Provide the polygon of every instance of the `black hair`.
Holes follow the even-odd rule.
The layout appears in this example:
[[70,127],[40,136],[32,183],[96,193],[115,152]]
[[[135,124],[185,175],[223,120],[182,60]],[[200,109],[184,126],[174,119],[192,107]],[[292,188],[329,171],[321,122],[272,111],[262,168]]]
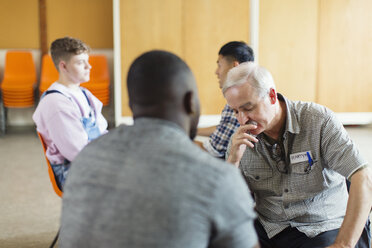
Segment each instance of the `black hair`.
[[229,42],[220,48],[219,55],[221,55],[225,57],[230,58],[239,62],[240,63],[251,61],[254,61],[254,54],[252,48],[248,46],[245,42],[239,41],[231,41],[233,42]]
[[127,83],[130,105],[133,106],[133,104],[144,107],[158,105],[170,102],[174,102],[175,98],[179,97],[178,93],[189,87],[188,80],[190,79],[191,71],[184,61],[174,54],[160,50],[154,50],[145,53],[136,58],[130,67],[127,78]]

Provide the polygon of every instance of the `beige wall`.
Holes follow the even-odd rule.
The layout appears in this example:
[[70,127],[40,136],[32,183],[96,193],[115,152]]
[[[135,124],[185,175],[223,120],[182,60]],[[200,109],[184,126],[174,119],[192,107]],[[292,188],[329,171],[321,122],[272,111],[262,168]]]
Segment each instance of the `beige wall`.
[[128,100],[126,88],[126,79],[128,68],[135,57],[150,49],[164,49],[175,53],[186,61],[194,73],[198,84],[202,110],[202,114],[219,114],[225,102],[219,89],[215,73],[217,56],[219,48],[225,43],[232,40],[243,40],[247,42],[249,38],[249,0],[236,0],[232,5],[230,1],[222,0],[155,0],[151,1],[145,0],[120,0],[121,32],[122,84],[122,116],[131,116],[128,104]]
[[226,102],[225,101],[218,86],[218,81],[215,73],[217,65],[218,52],[222,45],[230,41],[235,40],[248,42],[250,37],[249,34],[249,1],[245,0],[235,0],[233,5],[231,1],[221,0],[184,0],[184,11],[183,34],[184,46],[183,57],[192,69],[197,81],[201,102],[201,114],[217,115],[220,114]]
[[88,44],[93,48],[101,49],[104,48],[113,48],[113,29],[112,6],[112,0],[46,0],[47,6],[47,25],[48,45],[57,38],[68,36],[76,37],[82,40]]
[[372,112],[372,1],[368,0],[322,0],[320,7],[320,25],[319,34],[320,38],[319,51],[319,61],[318,68],[319,72],[318,83],[318,94],[317,101],[331,108],[332,110],[340,112]]
[[[156,49],[164,49],[181,55],[183,46],[182,33],[182,0],[122,0],[120,4],[121,22],[121,47],[122,75],[122,82],[125,82],[128,70],[131,63],[136,57],[147,50]],[[131,116],[131,112],[129,108],[126,83],[122,87],[122,116]]]
[[314,101],[316,97],[317,63],[318,59],[317,55],[318,45],[318,0],[282,0],[278,1],[270,0],[260,0],[259,51],[259,63],[268,69],[273,75],[277,87],[277,91],[294,100]]
[[367,0],[260,0],[260,31],[259,54],[260,64],[264,65],[272,72],[277,85],[278,91],[290,98],[299,100],[314,101],[324,105],[336,112],[372,112],[372,47],[371,43],[372,37],[372,1]]
[[[259,63],[267,68],[272,72],[278,91],[293,100],[314,101],[326,106],[337,112],[372,112],[372,69],[372,47],[370,43],[372,37],[372,0],[261,0],[259,18]],[[219,114],[225,102],[219,90],[214,72],[216,67],[217,52],[224,43],[233,40],[249,41],[249,0],[234,1],[233,5],[229,0],[186,0],[164,1],[157,0],[149,1],[121,0],[121,29],[122,41],[121,46],[123,67],[122,116],[131,115],[127,102],[126,77],[128,67],[135,57],[147,50],[157,48],[169,50],[176,53],[188,63],[196,77],[201,100],[202,114]]]
[[0,0],[0,49],[24,48],[33,49],[39,48],[39,33],[38,0]]
[[[112,0],[46,0],[48,45],[56,38],[68,35],[79,38],[86,42],[93,48],[100,49],[113,49],[113,35]],[[40,49],[39,26],[39,0],[0,0],[0,28],[1,32],[0,39],[0,49]]]

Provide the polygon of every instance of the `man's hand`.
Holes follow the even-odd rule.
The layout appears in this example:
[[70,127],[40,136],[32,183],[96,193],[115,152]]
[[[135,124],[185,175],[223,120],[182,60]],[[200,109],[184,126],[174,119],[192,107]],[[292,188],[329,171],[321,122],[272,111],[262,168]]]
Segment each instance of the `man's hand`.
[[248,124],[246,125],[240,126],[236,131],[232,137],[231,147],[230,148],[230,152],[227,161],[233,164],[237,167],[238,167],[241,159],[247,147],[253,148],[255,143],[259,141],[252,135],[251,135],[249,131],[257,128],[258,127],[254,124]]

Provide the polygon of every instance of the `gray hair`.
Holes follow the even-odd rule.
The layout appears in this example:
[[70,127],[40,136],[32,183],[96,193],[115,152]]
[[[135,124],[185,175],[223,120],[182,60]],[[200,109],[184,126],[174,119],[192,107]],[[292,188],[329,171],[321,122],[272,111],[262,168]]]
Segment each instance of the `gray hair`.
[[268,93],[271,88],[275,89],[274,81],[270,72],[265,68],[253,62],[244,62],[233,68],[228,72],[227,77],[222,89],[224,95],[230,87],[241,85],[248,82],[255,88],[257,89],[257,93],[261,98]]

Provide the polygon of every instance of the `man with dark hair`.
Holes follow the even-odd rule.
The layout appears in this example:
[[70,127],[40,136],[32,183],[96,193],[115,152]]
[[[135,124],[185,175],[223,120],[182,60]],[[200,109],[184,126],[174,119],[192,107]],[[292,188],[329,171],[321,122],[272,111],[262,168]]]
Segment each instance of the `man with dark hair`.
[[122,125],[86,147],[74,162],[64,192],[61,222],[60,247],[149,247],[153,248],[174,247],[184,248],[215,247],[252,247],[258,243],[253,224],[253,201],[238,169],[201,151],[191,140],[195,137],[199,116],[199,101],[195,80],[188,66],[176,55],[163,51],[150,51],[137,58],[130,67],[127,80],[130,107],[133,113],[134,126]]
[[[205,136],[209,136],[209,139],[203,143],[203,148],[215,157],[224,158],[230,138],[235,131],[240,126],[231,108],[226,104],[223,110],[222,110],[220,123],[216,126],[201,128],[198,129],[198,135]],[[246,43],[237,41],[232,41],[221,47],[218,57],[217,64],[216,74],[219,80],[219,86],[222,90],[222,86],[225,81],[228,71],[241,63],[249,61],[254,61],[254,56],[253,51]]]

